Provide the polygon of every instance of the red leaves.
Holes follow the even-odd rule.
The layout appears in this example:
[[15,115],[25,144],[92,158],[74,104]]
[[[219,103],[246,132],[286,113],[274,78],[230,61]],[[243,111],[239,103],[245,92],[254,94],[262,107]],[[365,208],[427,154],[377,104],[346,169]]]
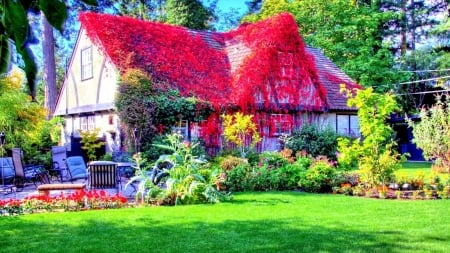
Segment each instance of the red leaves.
[[263,103],[265,108],[274,111],[283,110],[282,103],[292,109],[299,110],[322,109],[326,104],[326,93],[319,80],[313,57],[306,52],[303,41],[298,33],[295,21],[290,14],[284,13],[269,19],[249,25],[243,26],[228,34],[228,38],[240,38],[246,47],[250,48],[252,53],[245,58],[237,74],[233,76],[233,92],[236,103],[240,105],[241,109],[252,111],[256,109],[254,104]]
[[116,66],[122,71],[132,68],[138,68],[147,71],[157,81],[168,81],[171,86],[179,89],[181,94],[187,96],[192,94],[201,99],[209,101],[215,106],[219,106],[227,101],[228,84],[230,83],[229,65],[226,56],[222,50],[217,50],[203,40],[200,34],[177,26],[139,20],[127,17],[120,17],[106,14],[84,13],[80,15],[80,20],[87,33],[89,38],[105,52]]

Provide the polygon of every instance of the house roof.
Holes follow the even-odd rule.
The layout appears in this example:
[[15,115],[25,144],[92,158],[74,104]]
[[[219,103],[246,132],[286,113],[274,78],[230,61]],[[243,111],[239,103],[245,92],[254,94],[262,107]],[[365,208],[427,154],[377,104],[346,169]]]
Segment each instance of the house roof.
[[341,70],[327,57],[322,53],[320,49],[310,47],[306,47],[307,52],[313,55],[318,72],[320,81],[327,91],[327,99],[328,109],[332,111],[335,110],[355,110],[347,106],[347,99],[345,95],[340,91],[342,84],[349,90],[354,89],[359,89],[362,87],[357,84],[346,74]]
[[352,87],[357,85],[317,49],[306,48],[298,32],[298,28],[292,16],[286,13],[252,24],[242,25],[235,30],[226,33],[194,31],[179,26],[139,20],[127,17],[93,13],[81,13],[80,21],[88,36],[111,60],[121,72],[131,68],[138,68],[146,71],[156,80],[165,81],[179,90],[184,95],[193,95],[201,99],[210,101],[217,106],[232,104],[247,108],[255,104],[271,109],[277,108],[311,110],[348,110],[346,103],[347,99],[339,94],[340,82]]

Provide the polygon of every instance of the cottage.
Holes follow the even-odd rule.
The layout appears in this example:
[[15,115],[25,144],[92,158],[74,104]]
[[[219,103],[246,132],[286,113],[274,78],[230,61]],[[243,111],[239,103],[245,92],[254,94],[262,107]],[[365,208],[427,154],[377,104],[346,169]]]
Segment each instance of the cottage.
[[[339,92],[341,84],[350,89],[361,87],[354,82],[317,49],[305,46],[298,32],[298,28],[292,15],[284,13],[253,24],[244,24],[234,30],[225,33],[190,30],[182,27],[105,14],[82,13],[80,17],[81,27],[58,100],[54,115],[65,117],[64,143],[69,146],[80,130],[100,128],[107,142],[107,152],[115,151],[121,144],[120,121],[115,112],[114,101],[121,73],[133,67],[145,71],[155,79],[167,81],[183,95],[193,95],[212,104],[216,108],[232,107],[245,113],[252,113],[263,138],[258,148],[262,150],[275,150],[279,148],[278,137],[300,127],[306,123],[314,123],[322,127],[330,127],[343,134],[359,135],[358,121],[355,108],[348,108],[346,97]],[[186,132],[197,129],[192,137],[203,138],[211,151],[220,149],[222,143],[219,116],[217,112],[206,121],[199,124],[188,124],[182,121],[177,129]]]

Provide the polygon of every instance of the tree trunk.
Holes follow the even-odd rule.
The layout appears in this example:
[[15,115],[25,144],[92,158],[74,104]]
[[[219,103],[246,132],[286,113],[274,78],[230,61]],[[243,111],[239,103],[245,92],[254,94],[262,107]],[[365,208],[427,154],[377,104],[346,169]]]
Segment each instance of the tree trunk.
[[52,116],[56,105],[57,93],[56,78],[55,55],[54,43],[55,44],[53,33],[53,28],[48,22],[44,14],[41,12],[42,26],[42,33],[43,55],[43,79],[45,87],[45,98],[44,105],[48,112],[47,117],[49,120]]

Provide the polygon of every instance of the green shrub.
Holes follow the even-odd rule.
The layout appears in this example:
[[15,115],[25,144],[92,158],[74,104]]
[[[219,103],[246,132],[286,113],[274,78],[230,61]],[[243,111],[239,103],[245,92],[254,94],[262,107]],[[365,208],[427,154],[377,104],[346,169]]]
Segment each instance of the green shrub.
[[270,168],[278,168],[288,164],[289,161],[278,152],[270,151],[266,151],[260,154],[260,164],[265,164]]
[[232,170],[236,167],[240,165],[247,165],[248,163],[247,159],[242,158],[230,155],[225,158],[220,162],[220,166],[221,170],[225,172],[228,171]]
[[409,119],[408,123],[412,130],[414,136],[413,141],[417,146],[423,150],[423,154],[426,159],[435,159],[435,166],[442,170],[450,173],[450,135],[448,134],[450,130],[450,98],[447,94],[443,96],[437,96],[437,103],[429,109],[422,109],[420,113],[420,121],[416,123]]
[[293,164],[287,164],[277,169],[277,176],[279,180],[278,186],[278,190],[293,190],[297,188],[298,188],[298,183],[301,177],[302,169],[302,168],[299,163],[295,163]]
[[303,188],[306,192],[319,192],[317,193],[332,192],[332,183],[334,179],[336,172],[336,168],[331,165],[327,160],[323,159],[319,159],[314,161],[309,169],[301,174],[301,178],[299,181],[299,186]]
[[91,161],[97,160],[97,150],[103,146],[104,142],[99,140],[98,136],[100,131],[101,130],[97,128],[92,131],[91,130],[81,131],[80,132],[82,148],[86,153],[90,162]]
[[300,130],[294,131],[292,135],[287,137],[284,144],[286,148],[292,149],[294,153],[301,151],[305,151],[314,157],[321,156],[326,156],[331,159],[336,159],[336,155],[337,143],[338,134],[334,130],[330,129],[326,129],[322,130],[318,129],[316,125],[303,125]]
[[234,192],[241,191],[245,191],[254,188],[250,186],[250,182],[249,178],[252,171],[251,167],[247,164],[239,164],[239,165],[235,167],[231,170],[226,171],[226,179],[225,183],[224,183],[227,189],[228,190]]
[[393,138],[393,132],[392,127],[385,122],[389,117],[398,107],[395,98],[392,94],[379,94],[374,92],[372,88],[368,88],[363,90],[358,90],[355,97],[352,92],[348,91],[349,96],[348,105],[358,108],[358,114],[360,127],[363,138],[354,140],[343,138],[338,138],[338,151],[339,149],[338,162],[340,168],[351,169],[356,165],[359,170],[361,182],[365,188],[372,188],[381,185],[385,185],[392,180],[395,170],[401,167],[401,161],[405,158],[396,151],[396,143]]

